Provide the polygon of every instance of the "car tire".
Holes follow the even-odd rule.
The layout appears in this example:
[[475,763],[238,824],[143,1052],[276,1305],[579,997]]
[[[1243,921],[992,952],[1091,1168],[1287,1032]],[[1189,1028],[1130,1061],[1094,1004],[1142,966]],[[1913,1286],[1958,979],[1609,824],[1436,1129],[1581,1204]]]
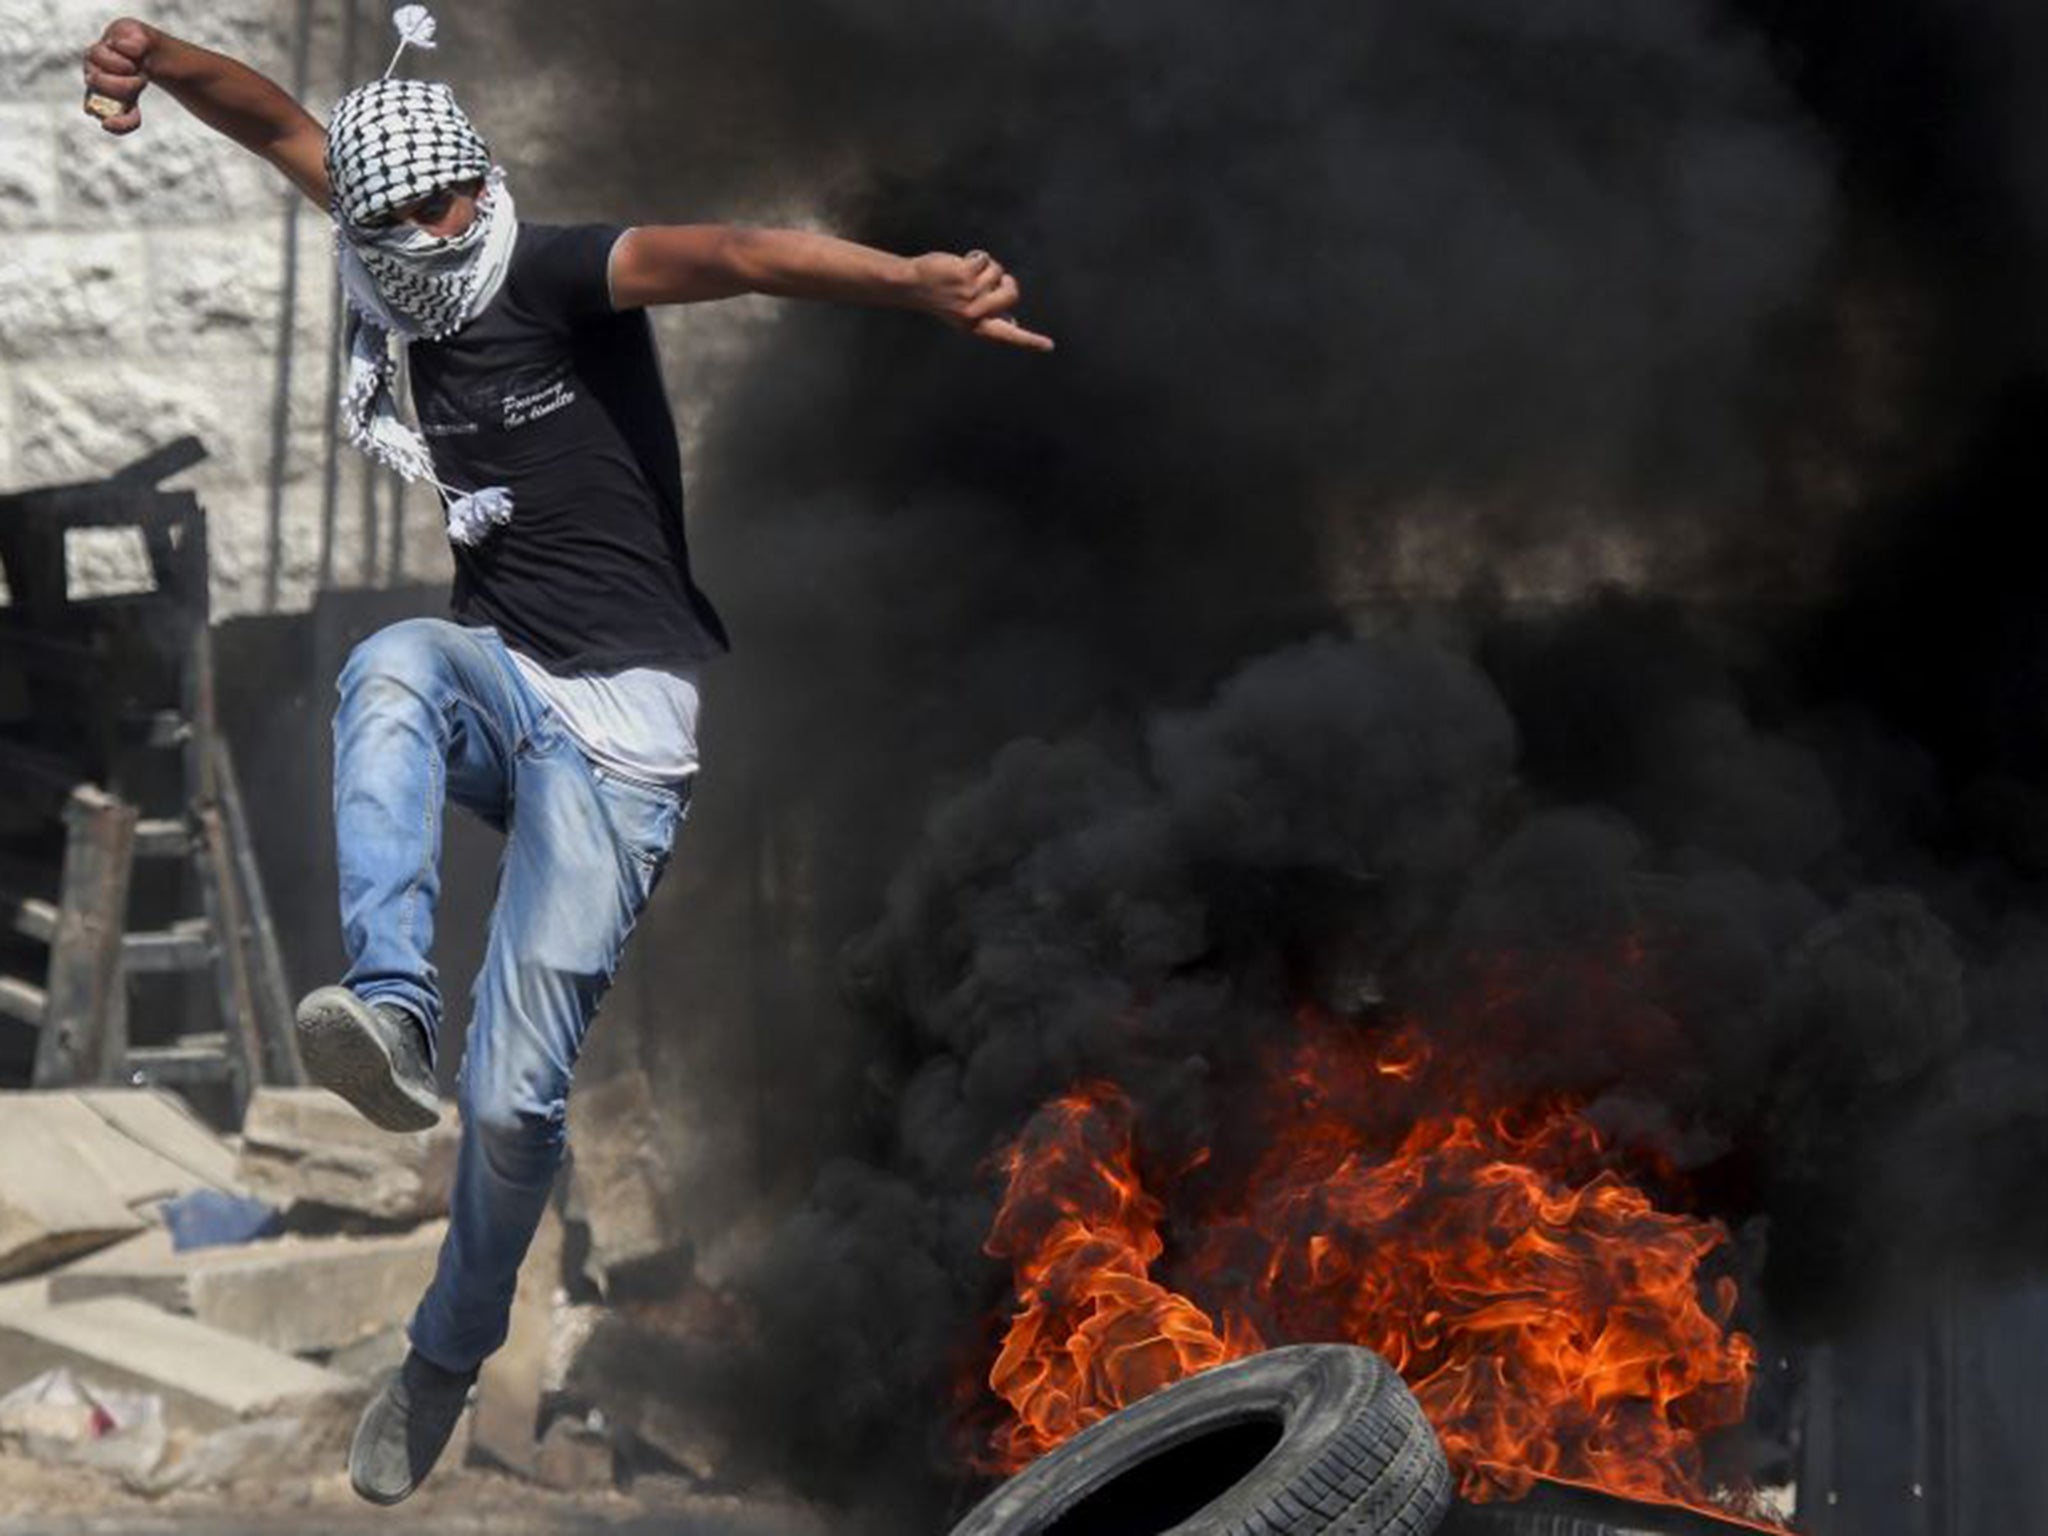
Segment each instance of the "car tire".
[[1300,1345],[1275,1349],[1190,1377],[1090,1426],[998,1487],[956,1526],[951,1536],[1426,1536],[1434,1530],[1452,1501],[1451,1477],[1441,1446],[1408,1388],[1386,1363],[1367,1349],[1340,1345]]

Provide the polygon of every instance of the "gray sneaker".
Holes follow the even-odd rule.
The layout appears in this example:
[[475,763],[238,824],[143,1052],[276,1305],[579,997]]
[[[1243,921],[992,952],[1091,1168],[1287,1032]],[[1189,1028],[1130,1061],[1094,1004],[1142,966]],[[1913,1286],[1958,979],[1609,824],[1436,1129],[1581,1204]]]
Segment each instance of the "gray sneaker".
[[369,1005],[344,987],[327,986],[306,995],[296,1010],[296,1032],[301,1057],[312,1081],[340,1095],[376,1126],[398,1133],[432,1129],[440,1120],[440,1101],[435,1079],[428,1062],[423,1028],[407,1010],[387,1004]]
[[351,1484],[359,1497],[379,1505],[394,1505],[411,1495],[432,1471],[460,1418],[477,1372],[451,1373],[409,1350],[403,1363],[386,1381],[364,1410],[353,1437],[348,1462]]

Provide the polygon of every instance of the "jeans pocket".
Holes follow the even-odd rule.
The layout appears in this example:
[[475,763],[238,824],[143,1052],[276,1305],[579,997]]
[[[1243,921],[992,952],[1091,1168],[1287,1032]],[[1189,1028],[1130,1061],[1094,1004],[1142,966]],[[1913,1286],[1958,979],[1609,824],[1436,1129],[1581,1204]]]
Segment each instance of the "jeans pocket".
[[594,769],[595,780],[619,845],[635,862],[643,878],[643,896],[665,867],[688,802],[688,783],[674,789],[623,778],[603,769]]

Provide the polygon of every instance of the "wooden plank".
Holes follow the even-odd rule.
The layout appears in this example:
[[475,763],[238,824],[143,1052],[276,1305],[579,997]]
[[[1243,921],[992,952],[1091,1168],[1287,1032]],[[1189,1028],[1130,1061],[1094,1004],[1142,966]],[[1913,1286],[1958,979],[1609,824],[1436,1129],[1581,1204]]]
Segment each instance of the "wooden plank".
[[28,939],[48,944],[56,932],[58,913],[54,904],[39,898],[23,897],[10,892],[0,892],[0,912],[9,913],[9,925],[13,932]]
[[132,1082],[138,1085],[176,1086],[236,1080],[238,1066],[228,1053],[228,1040],[224,1033],[187,1036],[175,1046],[131,1048],[126,1057],[126,1068]]
[[188,492],[173,492],[95,482],[82,485],[35,488],[0,498],[0,506],[12,517],[35,520],[62,530],[85,527],[134,527],[146,531],[182,520],[195,499]]
[[210,455],[197,435],[187,434],[158,448],[119,470],[110,478],[112,483],[126,487],[141,486],[154,487],[161,481],[205,461]]
[[214,963],[215,948],[211,931],[204,919],[188,919],[163,930],[130,932],[122,939],[121,954],[123,966],[129,974],[165,974],[205,969]]
[[33,1072],[38,1088],[99,1080],[118,1068],[126,1041],[110,1039],[111,1002],[117,989],[123,986],[121,962],[137,811],[132,805],[90,785],[75,789],[64,811],[68,834],[59,894],[57,928],[52,938],[47,1003]]
[[255,854],[231,751],[224,735],[217,735],[217,779],[225,828],[247,917],[246,939],[267,1083],[294,1086],[308,1081],[298,1053],[293,1000],[284,970],[267,895]]
[[46,1013],[46,994],[31,984],[12,977],[0,977],[0,1014],[34,1027],[40,1027]]
[[136,830],[134,853],[139,858],[185,857],[191,853],[193,844],[190,827],[183,817],[139,820]]
[[192,728],[183,751],[187,796],[197,843],[195,863],[205,916],[214,933],[229,940],[216,945],[215,979],[222,1023],[227,1036],[236,1114],[242,1115],[254,1086],[264,1082],[265,1070],[245,946],[233,940],[243,931],[243,909],[220,805],[217,721],[211,630],[207,615],[208,540],[205,519],[194,504],[177,552],[178,568],[165,573],[167,590],[183,599],[182,709]]

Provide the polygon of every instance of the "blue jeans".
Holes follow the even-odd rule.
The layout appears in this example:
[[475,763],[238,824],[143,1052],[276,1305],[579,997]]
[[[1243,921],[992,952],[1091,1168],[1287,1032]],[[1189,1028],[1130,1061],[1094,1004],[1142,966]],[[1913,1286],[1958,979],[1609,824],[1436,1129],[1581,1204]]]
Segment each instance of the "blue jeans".
[[610,776],[586,758],[519,674],[494,630],[415,618],[387,627],[355,647],[341,675],[335,727],[335,813],[343,932],[350,965],[342,982],[364,1000],[401,1005],[420,1018],[437,1058],[443,1006],[431,955],[445,802],[453,802],[506,833],[485,957],[474,988],[474,1011],[457,1085],[463,1124],[449,1227],[435,1278],[409,1325],[414,1349],[446,1370],[470,1371],[504,1342],[518,1271],[544,1209],[564,1149],[567,1099],[578,1053],[632,929],[667,861],[689,792]]

